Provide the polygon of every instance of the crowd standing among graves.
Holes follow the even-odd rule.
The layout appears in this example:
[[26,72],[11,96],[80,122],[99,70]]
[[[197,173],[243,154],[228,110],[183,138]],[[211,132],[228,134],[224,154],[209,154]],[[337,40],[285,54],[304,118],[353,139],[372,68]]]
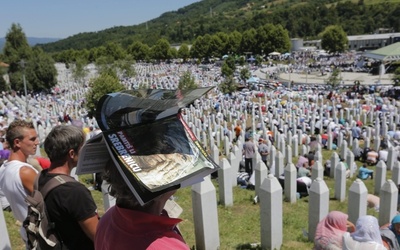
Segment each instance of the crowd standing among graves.
[[[256,186],[258,157],[264,165],[268,174],[273,174],[279,181],[283,189],[291,176],[284,171],[283,164],[292,164],[292,156],[298,159],[294,163],[297,199],[308,195],[314,180],[324,174],[330,177],[340,174],[338,165],[342,166],[345,179],[356,175],[361,179],[374,179],[380,174],[369,168],[382,163],[392,171],[400,156],[400,118],[399,114],[400,104],[395,98],[385,97],[386,87],[378,86],[362,95],[350,87],[344,90],[334,90],[314,84],[301,84],[288,87],[280,85],[277,81],[246,83],[250,90],[224,94],[217,87],[224,79],[216,68],[210,67],[206,70],[195,65],[173,64],[139,64],[135,67],[137,74],[134,78],[120,78],[127,89],[137,88],[143,84],[148,88],[177,89],[180,74],[189,70],[194,76],[199,87],[216,86],[210,98],[203,98],[195,103],[199,109],[187,109],[187,120],[197,136],[208,150],[212,152],[214,140],[220,142],[226,137],[230,139],[224,143],[225,157],[238,146],[240,160],[234,175],[246,172],[246,176],[237,182],[244,186]],[[31,94],[27,99],[14,93],[2,93],[0,124],[5,138],[2,151],[9,149],[9,155],[1,156],[5,162],[0,169],[0,194],[3,210],[11,210],[16,220],[23,221],[26,216],[26,204],[24,200],[27,194],[33,191],[33,184],[38,171],[27,161],[30,155],[40,155],[40,145],[43,145],[51,163],[41,174],[41,186],[52,173],[69,175],[77,162],[77,156],[84,141],[100,132],[95,119],[88,116],[84,106],[85,101],[84,94],[89,88],[87,83],[76,83],[69,79],[70,71],[63,65],[56,65],[59,72],[59,85],[48,93]],[[50,217],[69,221],[71,225],[60,228],[62,238],[77,250],[76,244],[67,235],[67,231],[74,231],[76,237],[83,237],[87,243],[83,249],[90,249],[95,241],[97,250],[106,243],[113,245],[119,241],[112,224],[99,223],[100,236],[95,236],[97,221],[96,207],[88,190],[76,182],[61,190],[49,201]],[[330,244],[341,246],[345,249],[355,249],[354,245],[362,246],[367,241],[379,246],[384,245],[376,218],[369,216],[358,218],[355,229],[347,230],[344,225],[347,215],[335,216],[330,213],[316,226],[315,237],[316,249],[331,249],[323,247]],[[114,208],[103,221],[112,220],[112,216],[132,219],[141,210],[131,197],[120,196],[126,191],[118,189],[116,184],[121,179],[108,170],[106,177],[115,193],[121,208]],[[62,202],[56,198],[69,192],[67,188],[81,189],[81,201],[87,204],[84,210],[67,209],[61,213]],[[253,70],[254,75],[271,73],[271,79],[281,71],[295,73],[303,67],[299,63],[283,69],[271,65]],[[156,200],[147,210],[159,215],[171,193]],[[179,232],[174,229],[163,233],[174,238],[174,246],[187,247]],[[322,162],[322,148],[338,151],[328,161]],[[389,229],[398,239],[397,220],[395,216]],[[164,223],[175,225],[180,221],[166,217]],[[323,66],[332,64],[321,58],[318,62]],[[330,225],[330,220],[340,220],[340,225]],[[321,238],[332,236],[332,241],[328,244]],[[88,77],[96,75],[96,70],[92,68]],[[356,166],[355,158],[363,162],[361,166]],[[21,228],[21,237],[26,241],[26,236]],[[324,74],[329,68],[316,70]],[[25,111],[25,100],[30,103]],[[369,231],[362,235],[365,226]],[[220,132],[214,124],[223,128]],[[150,237],[148,244],[156,240]],[[202,132],[209,133],[208,139]],[[76,136],[69,141],[68,136]],[[61,149],[55,153],[57,145]],[[349,235],[344,231],[354,231]],[[353,149],[347,149],[348,143]],[[288,152],[287,146],[293,146]],[[113,240],[107,241],[107,235]],[[357,68],[355,64],[349,67]],[[210,115],[205,117],[205,111]],[[69,144],[71,140],[76,144]]]

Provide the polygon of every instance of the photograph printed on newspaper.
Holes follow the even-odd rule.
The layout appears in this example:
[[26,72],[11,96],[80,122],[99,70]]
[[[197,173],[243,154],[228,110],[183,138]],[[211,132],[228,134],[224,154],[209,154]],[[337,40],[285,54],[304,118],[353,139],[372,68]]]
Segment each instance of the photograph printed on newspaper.
[[133,176],[149,190],[153,192],[161,190],[175,185],[186,186],[191,185],[197,182],[205,176],[215,171],[218,167],[213,162],[194,136],[183,119],[180,113],[175,116],[158,120],[152,123],[136,125],[122,130],[104,132],[104,136],[110,149],[117,160],[120,166],[125,167],[130,173]]
[[97,137],[90,140],[82,150],[82,160],[79,164],[81,169],[77,171],[83,173],[94,170],[97,165],[104,165],[111,157],[125,181],[137,198],[143,204],[165,192],[182,187],[189,186],[202,181],[204,177],[216,171],[218,167],[200,144],[180,113],[181,106],[186,105],[208,92],[212,88],[203,88],[184,92],[173,90],[142,91],[141,98],[128,92],[108,94],[99,101],[96,119],[103,133]]

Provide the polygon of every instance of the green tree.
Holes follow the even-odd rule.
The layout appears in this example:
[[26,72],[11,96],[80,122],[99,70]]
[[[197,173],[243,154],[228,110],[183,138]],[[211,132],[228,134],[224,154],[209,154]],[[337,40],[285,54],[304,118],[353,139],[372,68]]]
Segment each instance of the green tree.
[[334,68],[336,69],[333,69],[332,73],[328,79],[327,85],[328,84],[334,88],[336,88],[340,83],[342,79],[341,80],[340,74],[341,72],[339,68]]
[[193,89],[197,88],[197,84],[195,83],[195,79],[190,72],[191,71],[187,71],[183,73],[183,74],[180,78],[178,86],[178,89],[183,90],[189,89]]
[[110,93],[117,92],[125,90],[125,86],[121,84],[119,80],[116,76],[112,74],[108,74],[107,72],[103,72],[97,78],[93,78],[89,83],[90,89],[86,95],[86,107],[90,114],[94,115],[99,99],[104,95]]
[[280,25],[266,24],[266,25],[259,27],[257,30],[256,38],[257,42],[257,46],[253,52],[260,55],[263,53],[268,54],[275,51],[283,53],[289,51],[291,45],[289,35],[287,30]]
[[193,43],[190,51],[193,58],[197,58],[200,60],[201,60],[206,57],[206,55],[208,48],[204,42],[203,43],[203,38],[202,36],[198,36]]
[[236,69],[235,60],[233,56],[229,56],[224,62],[221,68],[221,71],[222,75],[226,77],[233,76],[234,73]]
[[206,47],[205,54],[205,58],[207,59],[211,58],[214,52],[210,49],[212,41],[213,40],[211,35],[210,34],[205,34],[203,37],[203,41],[205,49]]
[[74,78],[76,82],[78,82],[82,83],[82,82],[87,75],[88,74],[88,70],[84,68],[87,64],[87,61],[83,58],[78,58],[72,66],[71,69],[72,73],[72,77]]
[[345,51],[347,49],[348,45],[348,40],[347,35],[344,31],[341,26],[335,25],[331,25],[326,28],[323,32],[321,38],[321,47],[326,50],[332,53],[341,52]]
[[175,47],[171,47],[170,50],[170,55],[172,59],[174,59],[178,58],[178,51]]
[[218,37],[221,44],[217,51],[218,51],[217,57],[218,55],[219,57],[229,52],[227,49],[226,51],[227,45],[229,38],[228,34],[224,32],[217,32],[216,35]]
[[225,52],[229,52],[233,54],[238,54],[240,50],[240,46],[242,38],[242,34],[236,30],[228,35],[228,40],[226,44],[225,51]]
[[263,57],[261,55],[257,55],[255,59],[257,59],[255,61],[255,65],[260,66],[261,65],[263,61]]
[[17,62],[17,65],[21,59],[28,59],[31,55],[31,49],[27,41],[26,35],[23,31],[22,27],[18,24],[13,23],[11,27],[8,31],[6,35],[6,39],[5,44],[3,49],[4,59],[9,64]]
[[209,57],[221,57],[224,49],[225,45],[222,41],[219,35],[214,35],[210,37],[210,41],[209,45],[208,52]]
[[245,56],[240,56],[238,59],[238,63],[240,66],[244,66],[246,63]]
[[95,63],[99,58],[107,56],[106,49],[104,46],[98,46],[100,47],[95,47],[90,50],[89,61]]
[[58,62],[60,62],[68,64],[72,64],[80,58],[83,59],[87,58],[88,60],[90,56],[90,55],[89,51],[85,50],[80,51],[73,49],[69,49],[60,52],[53,55],[53,59],[57,61]]
[[133,60],[131,55],[129,55],[122,59],[116,60],[115,60],[111,57],[103,56],[97,59],[95,63],[99,74],[105,73],[116,77],[120,76],[127,77],[132,77],[136,75],[136,73],[133,66],[134,64],[134,60]]
[[287,30],[282,27],[283,26],[279,24],[274,26],[270,33],[268,33],[268,39],[270,42],[270,49],[273,51],[268,51],[268,48],[264,48],[264,52],[270,52],[277,51],[283,53],[289,51],[291,47],[291,44],[289,34]]
[[225,78],[225,80],[221,83],[220,83],[218,87],[221,92],[225,94],[231,94],[235,91],[237,90],[237,84],[233,76],[229,76]]
[[242,53],[247,52],[255,52],[257,47],[256,31],[253,27],[252,29],[246,30],[243,34],[240,47],[242,49],[240,49]]
[[4,60],[8,65],[9,63],[8,72],[12,89],[17,90],[23,89],[24,83],[23,85],[22,72],[21,62],[22,58],[27,63],[31,57],[32,51],[28,44],[26,36],[22,29],[20,25],[13,23],[8,31],[6,35],[6,41],[3,50]]
[[171,58],[170,47],[170,43],[164,38],[162,38],[157,41],[157,43],[152,47],[153,58],[157,60],[167,60]]
[[190,56],[190,51],[188,45],[185,43],[184,43],[179,47],[178,54],[178,58],[181,58],[185,63],[187,60]]
[[36,47],[32,50],[32,57],[26,64],[26,72],[27,88],[36,91],[44,90],[49,89],[53,87],[57,84],[57,71],[55,67],[55,63],[51,56],[43,52],[42,48]]
[[248,79],[249,79],[251,75],[249,69],[247,67],[243,67],[240,72],[240,79],[244,82]]
[[105,47],[106,52],[105,52],[107,56],[112,58],[115,60],[120,60],[124,59],[125,55],[125,51],[124,50],[118,43],[114,42],[109,42],[111,43],[107,43]]
[[[7,68],[5,67],[0,66],[0,89],[8,91],[9,89],[10,91],[9,86],[6,82],[4,78],[4,76],[7,72]],[[2,62],[1,58],[0,61],[1,62]]]
[[117,73],[116,69],[113,64],[114,60],[111,58],[107,56],[102,56],[98,58],[97,59],[95,62],[96,67],[99,74],[108,73],[106,74],[115,75],[117,78]]
[[275,27],[271,24],[266,24],[268,25],[258,27],[257,30],[255,37],[257,46],[255,48],[252,52],[256,54],[261,54],[264,49],[265,49],[268,54],[268,50],[271,49],[272,51],[272,48],[269,48],[272,41],[269,41],[269,37],[267,34],[268,31],[268,35],[269,34],[273,32],[271,30]]
[[146,61],[150,59],[150,48],[147,44],[143,44],[142,42],[137,41],[128,46],[127,52],[133,56],[133,60],[134,59],[138,61]]
[[113,63],[113,67],[115,67],[117,71],[118,72],[124,77],[134,77],[136,74],[136,70],[135,72],[134,65],[135,61],[134,61],[132,56],[131,55],[127,55],[124,59],[118,60]]

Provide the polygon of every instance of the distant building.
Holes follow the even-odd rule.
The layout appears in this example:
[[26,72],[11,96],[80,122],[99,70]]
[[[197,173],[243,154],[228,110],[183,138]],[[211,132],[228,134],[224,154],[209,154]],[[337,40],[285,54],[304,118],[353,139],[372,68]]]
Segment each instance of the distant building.
[[[348,36],[349,43],[348,46],[348,50],[362,51],[369,50],[373,50],[384,47],[389,45],[400,41],[400,33],[384,33],[382,34],[360,35]],[[321,44],[321,39],[315,40],[303,41],[302,47],[314,47],[317,49],[322,49]],[[299,46],[299,42],[297,37],[295,41],[297,49]],[[293,46],[293,38],[292,40],[292,48]]]

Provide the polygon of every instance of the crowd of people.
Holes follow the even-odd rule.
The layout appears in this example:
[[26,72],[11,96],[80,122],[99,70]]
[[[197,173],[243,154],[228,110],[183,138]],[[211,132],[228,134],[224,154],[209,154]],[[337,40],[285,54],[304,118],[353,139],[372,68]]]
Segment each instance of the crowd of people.
[[[164,206],[167,200],[173,195],[174,191],[163,194],[143,206],[138,202],[111,160],[104,170],[104,178],[111,186],[110,194],[116,198],[116,206],[112,208],[100,219],[97,213],[97,206],[88,187],[71,177],[71,181],[64,183],[53,190],[45,197],[46,210],[48,217],[65,249],[128,249],[134,245],[139,249],[189,249],[176,226],[180,221],[179,219],[169,218]],[[23,222],[27,216],[28,208],[25,198],[33,192],[36,180],[40,191],[51,179],[60,175],[71,176],[71,170],[76,167],[81,149],[86,140],[86,135],[82,129],[72,125],[56,125],[47,136],[44,142],[44,148],[51,166],[47,168],[36,170],[28,160],[30,156],[35,155],[39,142],[38,136],[32,121],[15,120],[8,126],[5,136],[10,148],[9,157],[5,160],[0,168],[0,191],[3,211],[11,212],[17,221]],[[27,233],[21,225],[20,234],[28,249]]]
[[[0,189],[4,195],[3,199],[8,201],[9,209],[13,214],[15,219],[22,223],[27,216],[28,208],[25,198],[33,192],[35,182],[38,177],[39,189],[48,181],[55,176],[60,175],[70,176],[71,170],[77,163],[79,151],[85,141],[85,135],[82,129],[69,125],[61,125],[54,127],[46,138],[44,146],[50,165],[43,169],[37,169],[27,160],[36,153],[39,142],[38,135],[32,121],[16,120],[7,126],[6,139],[10,147],[10,155],[0,168]],[[89,190],[82,184],[71,177],[74,181],[60,186],[48,195],[45,199],[48,216],[55,225],[55,229],[58,233],[66,247],[70,249],[93,249],[93,241],[98,221],[97,208]],[[20,233],[22,239],[27,245],[27,235],[25,229],[21,226]]]
[[339,211],[330,211],[328,215],[319,222],[316,229],[314,241],[314,250],[327,250],[342,249],[351,250],[358,249],[375,250],[400,249],[400,215],[394,216],[391,222],[385,225],[379,227],[378,221],[376,217],[369,215],[362,216],[358,218],[355,226],[352,222],[348,221],[348,215]]
[[[176,225],[182,220],[170,218],[164,207],[175,191],[171,191],[160,195],[144,205],[139,202],[111,160],[104,169],[99,186],[104,178],[110,185],[110,194],[116,198],[116,205],[104,214],[101,219],[97,213],[97,207],[89,188],[74,179],[54,188],[45,198],[46,209],[47,215],[64,249],[128,249],[134,246],[138,249],[189,249]],[[25,198],[32,194],[34,190],[41,190],[53,179],[59,176],[70,176],[72,169],[76,167],[84,143],[97,135],[100,131],[95,121],[86,117],[75,118],[73,113],[62,112],[53,119],[53,110],[40,117],[38,110],[25,114],[22,109],[8,109],[19,102],[17,97],[13,99],[7,94],[2,97],[2,112],[0,116],[2,120],[0,157],[2,162],[0,169],[0,199],[3,210],[12,213],[15,219],[22,224],[27,217],[28,207]],[[51,98],[45,100],[55,105],[61,104],[75,108],[79,102],[58,99],[59,94],[53,94]],[[24,227],[21,224],[20,235],[27,248],[31,247]],[[176,87],[173,79],[167,79],[171,84],[161,82],[163,88],[171,88]],[[47,157],[40,157],[36,156],[40,150],[40,146],[44,147]],[[40,129],[47,125],[48,131],[44,134]],[[66,90],[62,91],[67,98]]]
[[[2,163],[0,170],[0,200],[4,211],[12,212],[16,220],[21,222],[25,219],[27,211],[25,197],[33,191],[35,179],[39,179],[39,189],[52,178],[57,175],[70,175],[71,171],[77,164],[81,147],[85,141],[100,132],[95,120],[89,118],[83,109],[84,97],[77,89],[64,86],[53,90],[53,94],[36,94],[31,96],[31,109],[24,114],[23,103],[17,97],[3,93],[0,118],[0,156]],[[70,249],[93,249],[128,248],[134,245],[139,249],[158,249],[189,249],[176,226],[181,220],[170,218],[163,208],[167,200],[173,195],[173,191],[163,194],[144,206],[140,205],[113,164],[109,162],[105,168],[103,177],[110,185],[110,194],[116,197],[116,206],[112,208],[100,219],[97,213],[97,207],[89,190],[82,184],[76,181],[64,184],[50,193],[46,200],[49,215],[63,242]],[[363,242],[376,242],[376,247],[385,243],[375,233],[377,224],[372,217],[360,218],[355,227],[347,222],[347,216],[335,212],[321,222],[327,229],[319,225],[317,230],[316,245],[326,245],[326,238],[336,242],[328,244],[345,246],[349,249]],[[178,72],[189,70],[194,74],[200,86],[218,85],[223,79],[219,73],[212,71],[206,73],[195,66],[163,65],[138,65],[136,78],[120,79],[128,89],[137,88],[142,84],[152,88],[176,88],[179,82]],[[332,132],[336,144],[339,133],[361,140],[366,136],[361,124],[357,124],[349,130],[345,130],[343,121],[336,122],[319,112],[314,101],[320,96],[311,89],[294,95],[303,96],[314,105],[307,112],[316,112],[319,117],[316,121],[322,124],[322,132],[316,129],[314,134],[320,134],[322,139],[321,146],[326,148],[327,132]],[[257,152],[270,172],[274,162],[267,161],[270,151],[268,140],[273,143],[273,137],[268,130],[266,135],[262,135],[261,126],[255,131],[246,133],[243,149],[244,169],[249,179],[254,173],[253,159]],[[257,97],[255,91],[245,95],[236,92],[229,96],[216,89],[212,100],[215,104],[226,101],[231,101],[230,112],[243,116],[236,110],[246,110],[251,111],[254,104],[253,99]],[[298,181],[304,183],[308,188],[311,184],[311,170],[315,160],[313,152],[316,142],[314,137],[310,143],[310,152],[299,156],[296,164]],[[373,171],[368,168],[381,160],[387,159],[387,147],[382,144],[380,152],[368,151],[361,151],[359,156],[364,164],[359,170],[359,176],[363,179],[373,178]],[[289,93],[281,90],[274,93],[276,99],[267,100],[261,111],[270,113],[287,105],[281,98]],[[234,129],[236,142],[246,127],[241,122],[243,117],[233,117],[239,120]],[[399,239],[396,216],[387,228]],[[400,140],[400,133],[396,130],[388,132],[388,139]],[[48,158],[34,156],[42,144]],[[338,93],[330,97],[336,100],[348,100],[348,96]],[[302,118],[300,126],[310,128],[309,121]],[[381,108],[390,111],[393,107],[382,103]],[[21,238],[26,242],[26,234],[21,226]],[[271,122],[279,127],[279,132],[283,131],[277,120]],[[217,116],[222,116],[221,110],[216,109]],[[259,122],[272,123],[267,119]],[[370,228],[368,232],[363,231],[365,227]],[[64,78],[60,82],[68,83]],[[88,89],[85,85],[83,93]],[[323,109],[330,110],[326,105]],[[347,166],[348,170],[354,166]],[[299,128],[288,128],[294,130]]]

